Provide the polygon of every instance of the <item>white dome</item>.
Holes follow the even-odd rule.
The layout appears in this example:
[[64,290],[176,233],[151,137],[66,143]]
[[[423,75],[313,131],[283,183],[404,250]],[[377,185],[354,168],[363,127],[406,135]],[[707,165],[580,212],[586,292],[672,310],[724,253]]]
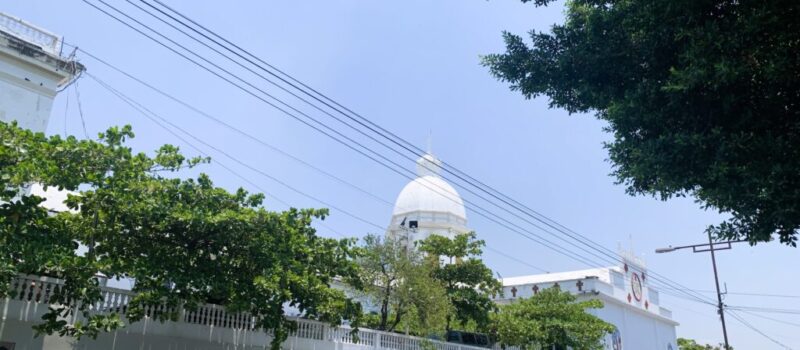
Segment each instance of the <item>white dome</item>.
[[448,183],[439,177],[429,175],[427,176],[419,177],[406,185],[397,198],[393,212],[393,216],[416,212],[430,212],[447,213],[452,214],[462,219],[466,219],[465,208],[462,199],[455,189]]
[[398,196],[393,212],[393,218],[404,214],[417,212],[438,213],[445,213],[453,215],[466,221],[466,215],[463,201],[457,191],[448,183],[439,176],[441,162],[428,153],[417,161],[417,167],[418,177],[406,185]]

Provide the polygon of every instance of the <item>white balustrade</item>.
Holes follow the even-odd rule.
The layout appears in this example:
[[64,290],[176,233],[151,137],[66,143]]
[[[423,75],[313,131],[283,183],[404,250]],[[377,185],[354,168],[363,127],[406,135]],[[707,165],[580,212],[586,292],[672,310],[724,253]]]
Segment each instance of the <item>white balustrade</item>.
[[62,45],[62,41],[60,37],[54,34],[16,17],[0,12],[0,30],[7,32],[22,39],[29,41],[41,47],[44,51],[56,56],[60,56]]
[[[333,327],[325,323],[301,318],[293,318],[297,323],[297,329],[289,334],[291,338],[334,344],[347,344],[348,348],[357,347],[376,349],[411,350],[486,350],[485,348],[475,347],[394,333],[361,328],[356,331],[347,326]],[[240,331],[256,331],[256,319],[247,313],[229,313],[222,305],[204,304],[192,310],[185,309],[177,310],[179,316],[175,324],[179,325],[218,328]],[[13,281],[7,300],[28,305],[49,305],[53,295],[58,293],[63,286],[63,281],[49,277],[22,275]],[[124,318],[128,306],[135,294],[131,291],[108,287],[101,287],[101,299],[89,306],[89,312],[95,314],[115,313]],[[153,319],[164,313],[177,311],[164,305],[146,306],[144,312],[146,319]],[[134,327],[142,322],[138,322],[127,327]]]

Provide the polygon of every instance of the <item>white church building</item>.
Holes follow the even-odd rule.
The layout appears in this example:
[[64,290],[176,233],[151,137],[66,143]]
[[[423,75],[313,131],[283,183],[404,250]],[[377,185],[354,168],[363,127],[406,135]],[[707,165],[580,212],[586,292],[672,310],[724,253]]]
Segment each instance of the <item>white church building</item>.
[[[31,328],[48,308],[50,295],[63,281],[47,277],[22,275],[13,282],[9,296],[0,301],[0,349],[12,350],[69,349],[265,349],[271,336],[254,327],[254,319],[245,313],[229,313],[221,305],[205,304],[194,310],[182,310],[176,322],[155,323],[147,316],[142,320],[117,331],[101,334],[96,340],[85,338],[79,341],[54,335],[36,337]],[[557,286],[582,298],[595,298],[604,302],[605,308],[590,311],[616,326],[617,331],[606,340],[606,348],[610,350],[677,350],[675,330],[677,323],[672,320],[670,311],[661,306],[658,292],[649,286],[647,271],[643,262],[630,255],[621,266],[567,272],[503,278],[504,296],[494,300],[500,304],[513,303],[516,299],[530,297],[542,289]],[[20,126],[41,132],[46,131],[53,100],[59,90],[84,69],[80,64],[61,55],[61,37],[26,22],[0,12],[0,121],[18,120]],[[458,193],[441,175],[441,162],[430,153],[417,160],[418,177],[403,188],[397,199],[386,234],[413,243],[434,234],[450,237],[469,231],[464,202]],[[354,334],[345,326],[336,328],[314,321],[298,319],[298,328],[284,345],[284,349],[345,350],[390,349],[397,350],[481,350],[481,348],[365,329]],[[133,295],[130,290],[102,287],[102,300],[89,307],[93,313],[122,312]],[[54,210],[64,210],[62,193],[41,193]],[[75,316],[70,322],[82,321],[80,316]],[[148,308],[146,316],[157,311]]]
[[[580,299],[600,299],[604,304],[604,308],[589,311],[617,328],[606,340],[606,348],[610,350],[632,349],[677,350],[676,329],[678,323],[673,320],[671,311],[661,306],[658,291],[649,286],[646,267],[644,261],[629,253],[622,253],[622,263],[618,266],[572,271],[502,278],[503,296],[496,296],[495,303],[506,304],[534,295],[542,289],[556,287],[572,293]],[[424,239],[433,233],[451,238],[460,233],[469,232],[465,207],[462,199],[456,190],[441,177],[441,162],[430,153],[417,160],[418,176],[403,188],[396,201],[387,235],[407,239],[413,242]]]

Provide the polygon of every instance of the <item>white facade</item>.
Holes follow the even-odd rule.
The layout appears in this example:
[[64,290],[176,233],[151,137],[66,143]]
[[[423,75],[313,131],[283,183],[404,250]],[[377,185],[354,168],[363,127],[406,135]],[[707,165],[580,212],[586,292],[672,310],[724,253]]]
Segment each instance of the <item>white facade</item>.
[[552,288],[557,284],[560,289],[573,293],[580,300],[597,299],[604,303],[603,309],[590,310],[591,313],[616,327],[617,331],[606,338],[606,350],[638,350],[642,349],[663,350],[677,350],[676,326],[679,324],[672,319],[672,312],[661,305],[658,291],[649,287],[649,281],[646,269],[640,260],[630,257],[625,259],[622,266],[556,273],[505,278],[501,280],[503,284],[503,296],[495,299],[498,304],[506,304],[518,299],[529,297],[546,288]]
[[76,62],[62,58],[59,54],[61,42],[59,37],[47,31],[9,15],[0,13],[0,121],[8,122],[16,119],[20,127],[39,132],[46,131],[48,124],[53,101],[59,88],[65,85],[78,73],[83,70],[83,66]]
[[388,231],[386,236],[407,240],[412,243],[423,240],[432,234],[436,234],[451,238],[459,234],[468,232],[466,213],[463,201],[457,191],[440,176],[441,168],[441,163],[436,157],[429,153],[417,160],[417,177],[406,185],[397,197]]

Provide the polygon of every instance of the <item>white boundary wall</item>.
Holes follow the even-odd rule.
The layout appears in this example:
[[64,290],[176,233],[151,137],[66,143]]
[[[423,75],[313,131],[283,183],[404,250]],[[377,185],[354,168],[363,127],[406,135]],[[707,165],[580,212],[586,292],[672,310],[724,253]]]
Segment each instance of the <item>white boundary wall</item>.
[[[157,307],[149,308],[145,312],[148,316],[142,321],[134,323],[114,332],[100,335],[96,340],[84,339],[78,341],[56,335],[35,337],[31,326],[39,322],[49,306],[49,297],[62,283],[54,278],[31,276],[21,276],[12,285],[13,289],[9,297],[1,301],[2,319],[0,323],[0,342],[8,342],[16,344],[14,350],[112,349],[117,350],[193,349],[204,350],[229,349],[269,349],[270,336],[266,333],[254,328],[254,318],[242,313],[228,313],[220,305],[206,304],[193,311],[181,310],[178,320],[174,322],[155,322],[150,318],[166,309]],[[486,349],[361,328],[355,335],[349,327],[334,327],[315,321],[298,319],[298,328],[283,345],[283,349],[316,350],[353,350],[376,349],[411,350],[482,350]],[[103,299],[90,307],[92,313],[122,313],[134,294],[127,290],[102,287]],[[79,318],[67,320],[75,322]]]

